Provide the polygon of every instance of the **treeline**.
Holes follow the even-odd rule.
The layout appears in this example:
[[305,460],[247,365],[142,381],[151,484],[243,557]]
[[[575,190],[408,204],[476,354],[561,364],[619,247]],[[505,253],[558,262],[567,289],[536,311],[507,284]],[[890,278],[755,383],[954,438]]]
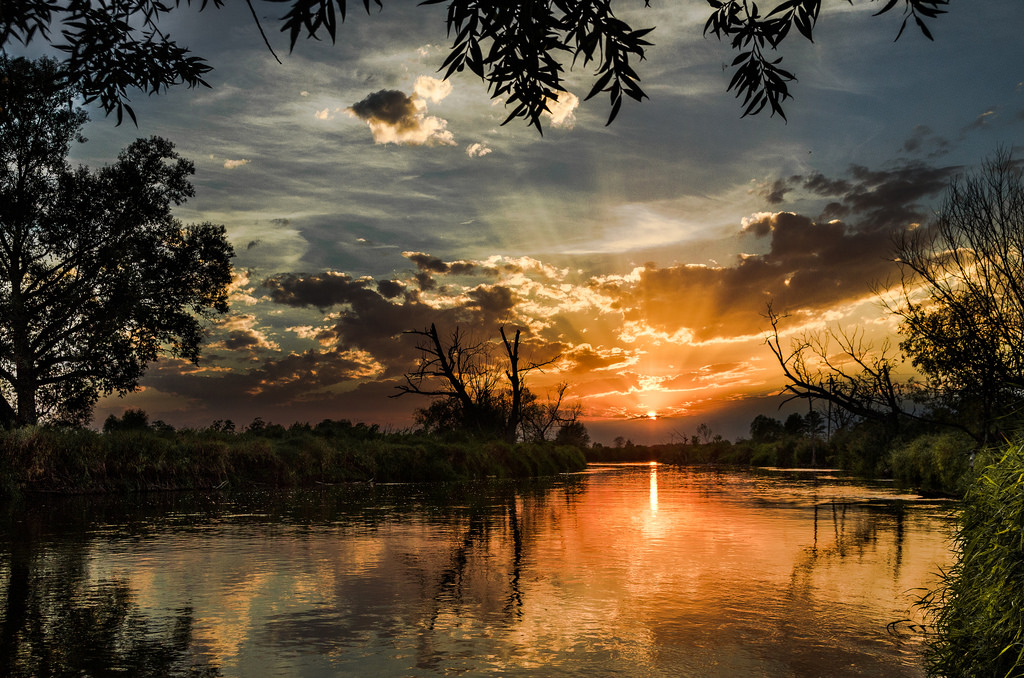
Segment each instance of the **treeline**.
[[[873,421],[862,421],[846,425],[829,435],[823,417],[813,411],[805,415],[793,413],[783,421],[766,415],[757,415],[750,425],[749,436],[733,442],[712,434],[705,424],[701,435],[694,435],[684,441],[650,445],[636,445],[619,437],[613,446],[595,445],[585,451],[588,462],[657,462],[682,465],[703,464],[793,468],[840,468],[865,477],[894,479],[899,487],[932,496],[962,496],[974,476],[972,469],[979,451],[975,440],[964,432],[953,430],[938,431],[922,423],[907,422],[895,437],[889,428]],[[982,461],[990,461],[996,453],[985,450]]]
[[303,487],[359,482],[415,482],[469,480],[490,477],[506,478],[547,475],[582,469],[586,462],[579,447],[548,442],[515,443],[468,438],[443,438],[420,433],[383,431],[377,426],[329,419],[314,425],[303,423],[286,427],[257,420],[240,431],[227,421],[219,421],[207,428],[177,430],[161,422],[150,423],[142,410],[129,410],[121,417],[110,416],[101,432],[75,427],[37,426],[0,431],[0,496],[32,492],[82,493],[87,492]]

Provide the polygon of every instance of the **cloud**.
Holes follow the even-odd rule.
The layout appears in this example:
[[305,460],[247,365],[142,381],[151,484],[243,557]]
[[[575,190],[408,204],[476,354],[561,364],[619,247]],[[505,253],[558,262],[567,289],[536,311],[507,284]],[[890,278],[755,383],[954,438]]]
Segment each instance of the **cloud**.
[[792,189],[784,179],[775,179],[760,186],[756,189],[756,193],[765,199],[768,204],[773,205],[778,205],[784,203],[786,193]]
[[441,259],[435,256],[420,252],[403,252],[402,255],[414,263],[418,269],[425,272],[442,273],[448,273],[451,267]]
[[377,288],[382,297],[389,300],[394,299],[400,296],[405,292],[406,288],[405,284],[399,281],[389,280],[383,280],[377,282]]
[[930,157],[942,155],[949,152],[951,145],[948,140],[935,134],[930,127],[923,125],[918,125],[913,130],[911,136],[906,139],[903,145],[903,150],[908,153],[914,154],[927,152]]
[[429,76],[419,76],[415,82],[414,87],[414,94],[421,99],[425,99],[434,103],[438,103],[448,96],[452,91],[453,87],[448,80],[437,79]]
[[[415,264],[419,270],[425,273],[431,273],[461,275],[470,275],[476,273],[481,266],[480,262],[461,260],[446,262],[436,256],[421,252],[414,252],[406,251],[401,254]],[[488,261],[486,265],[492,263]]]
[[314,117],[319,120],[326,120],[330,119],[330,108],[324,108],[323,110],[319,110],[315,112]]
[[491,153],[493,150],[481,143],[472,143],[467,147],[466,152],[467,155],[472,158],[482,157]]
[[[426,104],[418,94],[411,96],[397,90],[378,90],[345,110],[351,115],[366,122],[370,128],[375,143],[380,144],[392,143],[406,145],[425,146],[456,145],[453,134],[446,129],[447,121],[437,117],[426,115]],[[416,84],[430,97],[441,96],[442,87],[434,84],[420,84],[421,77]]]
[[987,128],[992,120],[996,117],[996,110],[987,110],[976,117],[974,121],[962,129],[962,133],[965,134],[970,131]]
[[280,346],[268,336],[264,329],[258,327],[258,318],[254,314],[231,315],[219,323],[217,329],[224,337],[218,340],[216,334],[209,343],[210,348],[223,348],[233,351],[243,350],[248,351],[257,350],[276,351],[280,350]]
[[691,341],[701,342],[756,333],[762,329],[765,304],[770,299],[775,301],[777,310],[821,313],[838,305],[854,303],[871,295],[870,284],[883,280],[893,272],[890,254],[893,230],[873,227],[869,224],[858,227],[839,221],[821,222],[788,211],[761,215],[746,222],[743,229],[770,239],[765,254],[740,256],[732,266],[677,265],[661,268],[650,264],[640,269],[635,282],[629,278],[602,281],[603,292],[615,298],[615,305],[623,310],[624,328],[631,328],[631,335],[663,336],[665,341],[683,340],[691,332]]
[[570,92],[560,92],[556,98],[548,100],[548,111],[546,114],[551,118],[551,127],[572,129],[576,121],[575,111],[579,105],[579,98]]
[[223,164],[224,168],[229,169],[234,169],[251,163],[249,159],[240,159],[236,160],[232,159],[225,159]]
[[741,222],[741,228],[743,232],[751,233],[758,237],[763,237],[769,235],[771,231],[771,223],[772,213],[764,212],[760,212],[744,218]]
[[816,219],[823,221],[854,215],[861,228],[901,228],[913,222],[920,222],[930,214],[929,199],[941,193],[948,186],[949,180],[961,170],[959,166],[932,166],[919,161],[908,161],[892,169],[872,170],[859,165],[851,165],[843,177],[830,177],[818,172],[805,175],[794,175],[771,183],[772,190],[763,196],[776,195],[783,196],[788,192],[799,188],[819,197],[834,198]]

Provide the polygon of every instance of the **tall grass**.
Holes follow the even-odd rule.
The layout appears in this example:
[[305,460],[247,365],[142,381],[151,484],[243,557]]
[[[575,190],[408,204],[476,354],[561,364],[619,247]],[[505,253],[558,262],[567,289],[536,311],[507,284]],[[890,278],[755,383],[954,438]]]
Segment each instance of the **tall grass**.
[[984,468],[968,488],[958,520],[953,543],[955,562],[944,574],[938,588],[922,601],[934,624],[935,635],[926,652],[927,671],[930,676],[949,678],[1024,676],[1024,449],[1020,443],[1010,446],[999,460]]
[[476,440],[446,441],[422,435],[382,433],[375,428],[341,422],[323,422],[317,426],[299,425],[290,428],[267,426],[237,434],[213,429],[176,431],[146,427],[117,429],[102,433],[88,430],[35,427],[0,432],[0,495],[31,491],[66,493],[231,487],[295,487],[352,482],[419,482],[536,476],[578,470],[586,465],[580,449],[548,443],[513,444]]

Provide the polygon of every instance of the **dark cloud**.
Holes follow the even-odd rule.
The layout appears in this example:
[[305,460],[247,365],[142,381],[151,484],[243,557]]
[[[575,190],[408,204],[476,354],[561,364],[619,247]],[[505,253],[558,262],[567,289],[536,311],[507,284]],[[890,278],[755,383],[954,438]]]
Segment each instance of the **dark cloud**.
[[420,252],[406,252],[402,254],[415,264],[419,270],[427,272],[438,273],[447,273],[452,269],[449,265],[439,258],[435,256]]
[[839,202],[829,202],[823,209],[818,218],[819,221],[827,222],[838,219],[844,219],[850,215],[850,209]]
[[476,273],[481,269],[474,262],[462,261],[458,261],[450,263],[450,273],[454,275],[471,275]]
[[[315,339],[338,350],[359,349],[369,352],[380,364],[385,375],[399,375],[411,369],[418,355],[414,341],[402,337],[406,331],[428,327],[435,322],[440,329],[460,327],[473,330],[488,338],[496,336],[498,324],[513,323],[518,299],[511,289],[501,285],[479,285],[466,292],[469,301],[462,307],[437,308],[421,301],[418,292],[406,289],[395,281],[356,280],[345,274],[327,272],[308,276],[287,274],[269,278],[262,283],[274,302],[294,307],[314,307],[324,310],[333,309],[337,318],[334,325],[320,332]],[[426,273],[420,272],[429,281],[434,284]]]
[[859,166],[852,166],[851,173],[857,183],[841,197],[841,203],[857,216],[858,223],[877,228],[904,228],[911,223],[925,220],[930,213],[922,204],[947,189],[950,179],[962,169],[958,166],[934,167],[921,163],[910,163],[893,170],[875,171]]
[[377,282],[377,288],[379,293],[386,299],[393,299],[402,295],[406,288],[404,284],[398,281],[390,280],[382,280]]
[[260,345],[260,339],[256,334],[249,330],[231,330],[224,342],[225,349],[234,350],[238,350],[250,348]]
[[830,179],[826,177],[821,173],[815,172],[805,179],[798,177],[794,177],[795,180],[802,180],[802,184],[805,189],[822,196],[840,196],[850,191],[852,187],[848,181],[844,179]]
[[824,310],[868,295],[870,284],[891,274],[891,231],[873,228],[857,229],[840,222],[819,223],[805,216],[785,212],[765,216],[747,226],[750,231],[770,233],[771,240],[768,253],[743,257],[733,267],[678,266],[663,268],[648,266],[641,271],[639,282],[619,284],[617,290],[605,290],[617,296],[617,306],[628,320],[641,321],[661,330],[672,332],[685,328],[693,331],[698,340],[759,332],[762,327],[766,301],[771,299],[786,310]]
[[326,272],[315,276],[303,277],[298,274],[288,274],[264,280],[263,286],[269,289],[271,298],[274,302],[294,307],[305,307],[310,306],[323,309],[342,304],[357,304],[362,300],[380,295],[370,288],[370,281],[364,279],[354,280],[349,275],[341,273]]
[[470,306],[478,308],[487,316],[499,317],[508,313],[513,309],[517,302],[517,298],[511,289],[501,285],[487,286],[482,285],[468,292],[471,301]]
[[416,84],[416,93],[411,96],[397,90],[378,90],[347,109],[349,114],[366,122],[371,130],[375,143],[383,144],[392,143],[413,145],[450,146],[456,145],[452,133],[446,130],[447,121],[434,116],[427,116],[425,100],[441,101],[451,90],[451,83],[427,77],[419,77]]
[[401,91],[395,90],[378,90],[350,107],[352,112],[359,118],[365,121],[376,120],[401,130],[411,130],[419,127],[420,122],[417,116],[419,112],[413,99]]
[[626,358],[625,352],[619,348],[596,350],[587,342],[563,353],[563,357],[569,372],[576,374],[587,374],[596,370],[601,370],[615,364],[623,362]]
[[903,150],[908,153],[913,154],[926,154],[932,157],[938,156],[947,153],[950,149],[951,144],[948,140],[935,134],[928,126],[920,125],[914,128],[911,135],[903,144]]
[[207,426],[212,420],[230,418],[241,424],[258,415],[268,421],[289,424],[295,421],[317,422],[327,418],[357,421],[381,421],[382,416],[391,418],[395,423],[410,422],[412,409],[423,404],[412,401],[395,402],[386,397],[395,393],[396,381],[384,379],[359,384],[343,393],[329,388],[340,383],[351,384],[354,376],[365,372],[366,366],[334,350],[322,351],[313,350],[263,362],[256,368],[243,372],[189,373],[183,362],[159,361],[147,374],[147,386],[180,398],[188,404],[188,425]]
[[743,227],[744,232],[751,233],[758,237],[764,237],[770,234],[771,230],[771,222],[767,219],[755,219],[745,223]]
[[763,197],[769,205],[779,205],[784,202],[786,193],[790,191],[792,187],[788,181],[780,178],[762,185],[757,192],[761,197]]
[[819,216],[817,220],[847,219],[863,228],[902,228],[914,222],[920,222],[928,217],[929,211],[924,205],[948,186],[950,180],[961,168],[957,166],[935,167],[919,161],[911,161],[889,170],[871,170],[862,166],[852,165],[844,177],[829,177],[819,172],[805,176],[797,175],[775,181],[773,195],[782,196],[789,190],[798,186],[818,196],[832,199]]
[[437,284],[429,272],[421,271],[414,276],[421,291],[430,291],[436,289]]

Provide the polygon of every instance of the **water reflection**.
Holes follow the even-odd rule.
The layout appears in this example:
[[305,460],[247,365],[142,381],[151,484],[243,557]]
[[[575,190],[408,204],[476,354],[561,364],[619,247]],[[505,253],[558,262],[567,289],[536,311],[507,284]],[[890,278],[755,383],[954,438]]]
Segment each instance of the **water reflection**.
[[121,673],[134,676],[214,676],[220,673],[203,658],[192,652],[194,613],[187,605],[157,619],[142,614],[129,581],[121,577],[90,579],[89,543],[75,530],[78,514],[68,515],[71,529],[48,535],[41,515],[32,513],[7,518],[4,533],[5,556],[0,561],[0,579],[3,583],[3,605],[0,620],[0,676],[94,676]]
[[6,583],[1,654],[11,675],[45,675],[57,655],[74,674],[105,664],[139,675],[424,675],[489,672],[510,675],[670,674],[687,676],[922,675],[916,658],[919,636],[886,632],[886,624],[912,616],[913,589],[926,585],[946,558],[944,507],[893,496],[887,489],[827,476],[694,472],[654,465],[593,467],[586,473],[545,482],[438,486],[351,486],[316,492],[231,496],[157,496],[139,502],[54,502],[9,512],[0,528],[0,583]]
[[657,462],[653,460],[650,464],[649,496],[650,508],[652,513],[656,513],[658,509],[658,496],[657,473]]

